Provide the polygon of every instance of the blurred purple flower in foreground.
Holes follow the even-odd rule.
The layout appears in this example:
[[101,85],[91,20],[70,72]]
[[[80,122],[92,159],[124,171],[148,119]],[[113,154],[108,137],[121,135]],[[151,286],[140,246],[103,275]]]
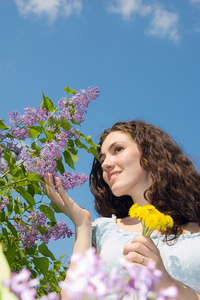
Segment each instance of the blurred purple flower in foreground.
[[[71,263],[75,264],[75,266],[66,272],[68,280],[60,283],[60,287],[63,289],[67,299],[75,300],[88,299],[105,299],[105,297],[109,295],[109,299],[122,299],[125,295],[127,299],[133,299],[144,300],[153,299],[164,300],[176,297],[177,295],[177,290],[174,286],[167,289],[161,289],[158,293],[154,293],[155,284],[159,281],[162,275],[161,271],[157,270],[153,264],[151,264],[147,267],[131,263],[124,259],[120,263],[119,268],[113,268],[111,272],[107,273],[105,270],[105,264],[96,253],[94,248],[90,248],[83,254],[76,254],[71,257]],[[127,277],[120,277],[119,273],[122,266],[126,268],[126,273]],[[149,299],[150,295],[154,297]]]
[[9,280],[5,280],[3,283],[4,285],[9,287],[11,292],[12,292],[21,300],[32,300],[36,299],[36,294],[35,285],[36,287],[39,283],[39,281],[38,279],[34,279],[30,280],[31,274],[29,270],[25,269],[24,269],[19,272],[21,273],[15,274],[16,273],[11,274],[11,276]]
[[[67,299],[73,300],[96,299],[105,299],[108,295],[110,299],[119,300],[125,297],[126,300],[131,300],[135,299],[140,300],[165,300],[177,297],[178,293],[176,288],[172,286],[166,289],[162,289],[157,293],[154,292],[155,285],[160,279],[162,275],[160,271],[152,264],[146,267],[128,262],[124,258],[118,266],[114,268],[108,274],[105,270],[105,264],[96,253],[95,248],[91,248],[82,254],[80,253],[72,255],[71,262],[75,266],[66,272],[68,280],[60,282],[59,285],[63,290]],[[23,270],[18,274],[12,274],[10,279],[3,282],[3,284],[9,287],[12,292],[21,300],[37,300],[35,287],[40,282],[36,279],[30,280],[30,272],[27,270]],[[49,293],[51,294],[42,296],[39,300],[60,300],[60,296],[55,293]],[[126,268],[126,275],[130,276],[130,280],[127,280],[127,277],[119,277],[119,271],[122,266]]]
[[38,279],[34,279],[30,280],[31,276],[31,274],[29,270],[25,269],[22,269],[18,274],[12,273],[10,279],[6,280],[3,281],[3,285],[9,287],[10,291],[17,296],[19,300],[60,300],[60,296],[59,295],[55,293],[51,293],[47,295],[42,296],[40,299],[36,298],[36,291],[35,287],[39,284],[39,280]]

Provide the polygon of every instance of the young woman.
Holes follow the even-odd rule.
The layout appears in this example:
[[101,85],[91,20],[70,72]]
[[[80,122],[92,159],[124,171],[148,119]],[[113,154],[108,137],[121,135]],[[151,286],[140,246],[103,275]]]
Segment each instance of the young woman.
[[[158,288],[173,285],[178,287],[179,295],[177,299],[186,300],[193,300],[200,299],[200,257],[199,253],[200,245],[200,175],[195,169],[191,161],[184,155],[179,147],[166,133],[154,126],[141,121],[131,121],[129,122],[118,122],[111,128],[103,132],[100,138],[100,146],[97,150],[99,158],[94,160],[90,178],[90,187],[95,199],[95,208],[102,217],[97,219],[92,223],[90,213],[76,204],[65,192],[59,179],[56,179],[58,192],[55,191],[51,174],[46,174],[46,187],[49,198],[56,203],[69,218],[74,222],[76,237],[73,253],[83,252],[94,244],[103,260],[107,261],[108,271],[115,265],[119,257],[123,255],[130,261],[139,263],[145,266],[151,261],[155,263],[157,268],[164,272]],[[156,232],[150,237],[141,236],[142,226],[138,219],[128,217],[129,209],[134,202],[142,206],[150,203],[163,213],[171,216],[174,221],[174,226],[166,232]]]

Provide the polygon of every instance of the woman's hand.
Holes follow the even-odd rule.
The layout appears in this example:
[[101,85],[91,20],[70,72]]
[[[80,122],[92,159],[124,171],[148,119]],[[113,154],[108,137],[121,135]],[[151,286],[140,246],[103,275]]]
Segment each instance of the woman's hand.
[[65,192],[61,181],[59,177],[56,177],[55,179],[57,187],[57,192],[54,185],[54,184],[52,175],[49,173],[45,173],[45,178],[46,188],[47,194],[50,200],[57,204],[60,209],[70,218],[77,228],[78,227],[83,225],[87,225],[91,224],[91,216],[89,212],[75,203]]
[[156,289],[159,289],[162,285],[162,287],[166,287],[171,285],[171,277],[166,270],[163,262],[161,257],[159,249],[155,246],[154,242],[152,241],[150,237],[142,236],[136,236],[130,244],[125,245],[123,253],[124,254],[126,259],[129,261],[140,264],[144,266],[147,266],[149,262],[154,262],[156,269],[157,269],[161,270],[163,275],[162,276],[161,280],[157,286],[156,285]]

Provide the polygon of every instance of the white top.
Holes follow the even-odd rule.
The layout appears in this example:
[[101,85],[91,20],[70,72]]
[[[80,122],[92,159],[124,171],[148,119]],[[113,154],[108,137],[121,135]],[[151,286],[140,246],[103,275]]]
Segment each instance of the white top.
[[[166,269],[171,276],[181,282],[188,286],[200,294],[200,232],[192,234],[190,233],[182,234],[176,239],[167,243],[163,241],[164,237],[163,235],[152,235],[151,238],[159,250]],[[124,246],[132,241],[134,237],[141,235],[139,232],[127,232],[117,226],[116,221],[116,217],[114,214],[111,219],[104,217],[96,219],[93,223],[92,230],[92,242],[100,253],[100,257],[106,262],[108,271],[118,264],[118,260],[123,254],[123,250]],[[122,268],[120,276],[123,276],[124,272]]]

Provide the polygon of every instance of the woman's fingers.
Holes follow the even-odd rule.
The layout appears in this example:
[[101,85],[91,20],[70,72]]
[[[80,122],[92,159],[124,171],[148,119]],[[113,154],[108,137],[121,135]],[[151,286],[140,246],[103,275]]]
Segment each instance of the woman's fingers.
[[55,178],[56,185],[57,189],[55,189],[55,188],[52,175],[46,172],[45,176],[46,188],[48,197],[55,203],[56,203],[61,210],[72,220],[75,225],[79,226],[82,224],[87,224],[91,222],[91,218],[90,213],[86,210],[82,208],[77,204],[74,201],[74,200],[67,195],[63,187],[61,179],[58,177]]
[[139,236],[132,241],[132,243],[125,245],[123,253],[125,256],[127,260],[145,265],[152,261],[157,264],[161,258],[160,259],[160,254],[158,249],[153,242],[149,237]]

